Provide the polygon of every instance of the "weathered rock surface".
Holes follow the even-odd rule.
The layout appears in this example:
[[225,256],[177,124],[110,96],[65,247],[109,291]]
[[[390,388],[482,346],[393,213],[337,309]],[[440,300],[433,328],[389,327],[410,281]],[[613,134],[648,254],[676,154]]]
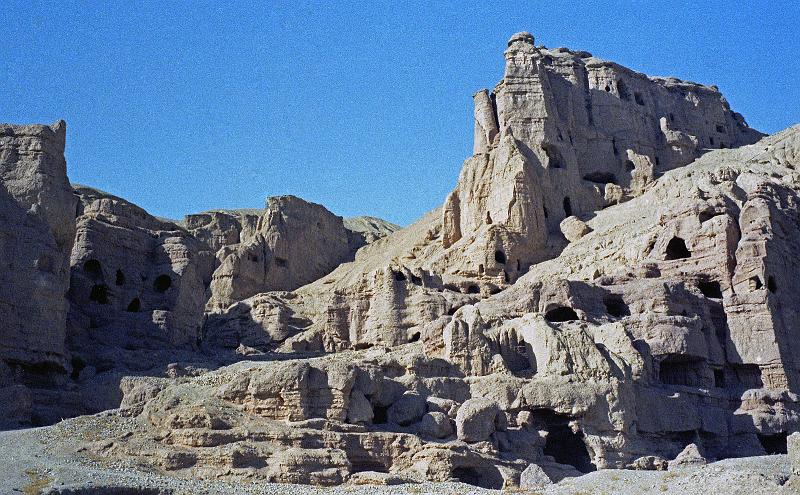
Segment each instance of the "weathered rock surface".
[[[798,280],[800,197],[800,125],[764,139],[731,110],[716,88],[639,74],[584,52],[536,47],[529,33],[517,33],[509,42],[503,81],[493,90],[475,94],[474,155],[465,162],[457,185],[441,207],[400,231],[371,219],[346,222],[321,207],[293,197],[272,198],[265,211],[210,212],[186,217],[183,227],[156,219],[123,200],[82,188],[70,290],[70,339],[60,349],[65,360],[73,352],[70,394],[36,396],[85,407],[87,390],[116,392],[119,409],[108,416],[109,426],[136,423],[125,434],[86,443],[84,452],[94,460],[122,459],[178,478],[294,482],[327,485],[395,480],[460,481],[486,488],[527,486],[561,494],[580,485],[580,473],[619,488],[602,470],[629,468],[623,475],[681,493],[685,466],[705,475],[711,459],[787,453],[794,458],[800,421],[800,306]],[[798,487],[796,477],[764,474],[730,460],[730,480],[743,486]],[[12,416],[23,419],[35,406],[10,367],[0,367],[0,392],[16,400]],[[156,283],[162,274],[170,276],[166,290]],[[178,360],[163,362],[165,345]]]
[[75,201],[67,176],[64,155],[66,124],[62,121],[51,126],[39,125],[20,126],[0,124],[0,257],[3,268],[0,272],[0,359],[15,365],[67,367],[65,342],[67,303],[64,297],[69,284],[69,258],[75,233],[74,215]]
[[201,226],[200,222],[211,217],[207,214],[188,216],[186,222],[195,234],[209,241],[208,248],[216,250],[219,266],[214,272],[211,282],[211,298],[208,305],[211,310],[224,310],[233,303],[262,292],[294,290],[327,274],[342,262],[349,261],[360,247],[392,230],[394,226],[376,219],[358,218],[348,222],[358,231],[346,228],[343,219],[333,214],[323,207],[292,196],[269,197],[267,208],[257,221],[253,230],[253,216],[248,215],[239,221],[217,215]]

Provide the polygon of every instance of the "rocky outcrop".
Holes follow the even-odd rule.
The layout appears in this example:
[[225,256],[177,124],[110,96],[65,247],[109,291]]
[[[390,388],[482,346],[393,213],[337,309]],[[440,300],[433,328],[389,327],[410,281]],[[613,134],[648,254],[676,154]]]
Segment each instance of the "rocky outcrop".
[[[474,156],[465,163],[457,185],[442,206],[408,227],[375,240],[382,227],[369,219],[361,231],[323,208],[292,197],[272,198],[264,213],[214,212],[188,217],[183,228],[158,220],[118,198],[79,188],[81,203],[70,296],[77,338],[69,344],[87,354],[123,334],[185,350],[199,343],[207,362],[177,362],[111,382],[123,396],[107,422],[132,428],[110,441],[91,442],[83,448],[95,461],[121,458],[180,477],[332,484],[373,480],[460,481],[487,488],[541,487],[606,467],[649,471],[699,469],[710,460],[795,451],[800,424],[797,273],[800,178],[800,126],[763,139],[730,110],[716,88],[639,74],[583,52],[535,47],[531,34],[519,33],[509,41],[504,78],[494,91],[475,94]],[[132,370],[142,343],[129,341],[124,352],[88,355],[93,364],[119,359]],[[152,331],[140,332],[122,304],[139,293],[141,319]],[[74,380],[98,389],[105,371],[84,366]],[[204,282],[211,298],[202,332],[183,324],[202,311]],[[14,371],[0,367],[0,387],[12,389]],[[163,292],[156,283],[165,269],[175,276]]]
[[[204,228],[194,228],[195,235],[216,240],[208,246],[212,249],[218,246],[217,257],[220,264],[214,273],[211,283],[211,297],[208,309],[219,311],[225,309],[233,303],[247,298],[261,292],[293,290],[325,275],[342,263],[351,259],[357,249],[371,239],[391,230],[392,226],[369,219],[353,220],[351,224],[362,230],[347,230],[341,217],[336,216],[323,207],[292,196],[270,197],[266,210],[260,218],[254,231],[247,229],[243,237],[236,235],[235,224],[228,232],[225,242],[241,239],[238,243],[232,242],[225,244],[219,239],[224,235],[211,233],[217,231],[218,221],[209,223]],[[186,222],[196,226],[197,216],[188,217]]]
[[583,52],[537,47],[530,33],[516,33],[508,42],[504,77],[491,93],[485,90],[475,93],[475,125],[474,156],[465,162],[457,186],[448,197],[442,211],[442,243],[445,248],[461,250],[461,257],[453,260],[447,269],[467,271],[475,278],[516,279],[527,266],[544,258],[548,240],[564,218],[589,213],[639,194],[656,175],[691,162],[708,149],[735,147],[755,142],[763,135],[749,128],[739,114],[733,113],[717,88],[666,78],[652,78]]
[[69,258],[75,233],[74,213],[75,201],[66,173],[65,148],[66,124],[62,121],[51,126],[41,125],[20,126],[0,124],[0,225],[0,258],[3,268],[0,272],[0,359],[15,365],[67,368],[65,342],[67,303],[64,297],[69,284]]
[[78,198],[77,235],[71,258],[71,277],[69,295],[71,310],[71,346],[77,358],[84,364],[99,364],[89,355],[97,353],[101,343],[106,346],[130,349],[160,349],[164,347],[194,347],[200,337],[205,299],[203,276],[212,261],[201,254],[199,242],[177,225],[157,219],[126,200],[84,186],[75,186]]

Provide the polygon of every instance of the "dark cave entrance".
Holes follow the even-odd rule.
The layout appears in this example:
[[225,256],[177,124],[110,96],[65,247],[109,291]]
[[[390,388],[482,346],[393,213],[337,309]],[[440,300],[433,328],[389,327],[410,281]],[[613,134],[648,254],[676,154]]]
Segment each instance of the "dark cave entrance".
[[674,260],[690,258],[691,257],[691,253],[687,247],[685,242],[683,238],[677,237],[673,237],[667,245],[666,250],[666,260]]
[[503,486],[503,480],[502,476],[497,468],[493,466],[477,467],[467,467],[463,466],[454,468],[451,473],[451,477],[456,481],[475,486],[487,489],[501,489]]
[[383,406],[373,405],[373,424],[386,424],[388,421],[388,406]]
[[787,433],[783,432],[780,433],[767,435],[759,434],[757,435],[760,443],[768,455],[785,454],[788,452],[787,445]]
[[565,197],[563,200],[563,209],[566,217],[572,216],[572,211],[571,202],[569,197]]
[[126,309],[127,312],[139,312],[141,308],[141,303],[139,297],[132,299]]
[[162,274],[157,277],[154,282],[153,286],[155,291],[161,293],[165,292],[171,287],[172,281],[170,277],[166,274]]
[[592,463],[589,451],[583,440],[584,434],[580,431],[574,432],[569,425],[570,417],[546,409],[539,409],[532,412],[534,419],[543,424],[544,428],[548,433],[543,454],[552,456],[558,463],[571,465],[581,472],[585,473],[596,471],[596,466]]
[[578,320],[578,316],[575,311],[571,308],[566,306],[561,306],[550,310],[545,313],[545,319],[550,322],[564,322],[569,321]]

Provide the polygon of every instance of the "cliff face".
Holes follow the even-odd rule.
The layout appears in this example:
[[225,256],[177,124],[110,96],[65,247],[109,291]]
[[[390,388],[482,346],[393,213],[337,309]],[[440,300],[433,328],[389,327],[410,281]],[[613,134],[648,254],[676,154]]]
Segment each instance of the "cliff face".
[[[641,194],[654,178],[674,168],[686,165],[708,150],[752,144],[764,135],[748,127],[741,115],[734,113],[716,88],[668,78],[652,78],[583,52],[535,47],[532,35],[520,32],[509,39],[503,80],[490,93],[484,89],[475,94],[474,156],[465,162],[457,187],[448,197],[442,212],[442,244],[446,248],[463,246],[467,259],[457,268],[475,275],[503,276],[514,281],[525,267],[541,259],[553,231],[558,235],[560,222],[568,216],[587,214]],[[499,267],[492,259],[495,251],[514,263]],[[490,271],[478,274],[474,266],[483,262]]]
[[[671,469],[721,458],[786,451],[788,433],[800,429],[800,322],[798,292],[800,126],[766,138],[749,128],[713,87],[645,76],[582,52],[536,47],[530,34],[518,33],[508,42],[504,80],[493,90],[475,94],[474,152],[442,207],[400,231],[376,219],[344,220],[320,206],[290,196],[271,198],[264,211],[216,211],[187,216],[182,226],[157,219],[122,199],[79,186],[77,212],[63,170],[63,127],[6,127],[3,132],[2,253],[11,270],[2,273],[0,316],[13,323],[0,334],[0,358],[15,367],[51,362],[72,369],[51,387],[39,384],[35,395],[17,383],[17,371],[0,364],[0,417],[32,423],[31,409],[51,407],[38,421],[51,422],[63,415],[122,406],[104,422],[136,415],[135,427],[116,439],[79,446],[96,459],[126,458],[180,476],[330,484],[367,479],[458,480],[493,488],[522,485],[532,476],[545,483],[600,468]],[[64,342],[66,262],[76,222],[78,231],[71,258],[69,331]]]
[[65,336],[67,303],[64,297],[69,283],[69,255],[75,233],[74,215],[75,201],[67,176],[64,155],[66,124],[62,121],[51,126],[37,125],[24,126],[0,125],[0,226],[0,262],[4,268],[0,272],[0,318],[2,329],[0,333],[0,357],[7,362],[27,366],[47,365],[62,368],[66,366]]

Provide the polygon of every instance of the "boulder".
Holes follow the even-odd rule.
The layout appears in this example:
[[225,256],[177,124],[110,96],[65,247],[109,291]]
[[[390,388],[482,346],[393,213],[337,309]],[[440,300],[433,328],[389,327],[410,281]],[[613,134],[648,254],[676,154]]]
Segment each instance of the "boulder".
[[668,462],[668,468],[671,472],[673,470],[695,468],[707,464],[707,460],[700,452],[700,450],[696,444],[692,443],[684,448],[673,460]]
[[590,232],[591,230],[586,223],[574,216],[571,216],[566,218],[560,223],[559,228],[566,239],[570,242],[575,242]]
[[450,418],[445,413],[433,411],[435,412],[429,412],[424,415],[420,423],[420,432],[421,434],[431,438],[441,439],[449,437],[453,432],[453,426]]
[[407,426],[415,423],[419,421],[425,413],[426,407],[424,398],[415,393],[405,393],[392,404],[388,409],[388,421],[403,426]]
[[458,439],[469,443],[480,442],[488,440],[491,434],[497,430],[498,423],[502,424],[505,423],[505,414],[501,411],[496,402],[487,399],[479,398],[472,398],[464,402],[459,409],[455,420]]
[[520,479],[519,488],[525,490],[532,490],[534,491],[541,490],[554,483],[544,470],[538,464],[531,464],[520,474]]

